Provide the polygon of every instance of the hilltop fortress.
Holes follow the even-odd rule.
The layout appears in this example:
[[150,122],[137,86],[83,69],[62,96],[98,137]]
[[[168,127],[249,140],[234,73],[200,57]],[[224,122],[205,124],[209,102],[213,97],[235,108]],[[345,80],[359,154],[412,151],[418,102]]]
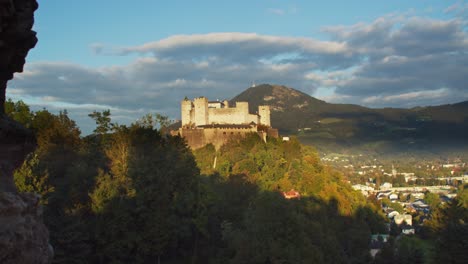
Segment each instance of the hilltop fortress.
[[270,117],[270,110],[269,106],[259,106],[257,114],[249,114],[248,102],[236,102],[235,107],[230,107],[228,101],[209,101],[204,97],[200,97],[193,100],[185,99],[181,101],[181,112],[182,126],[178,132],[181,136],[185,138],[189,146],[193,149],[201,148],[207,144],[211,143],[218,149],[229,140],[235,138],[243,137],[249,133],[256,133],[265,141],[267,136],[274,137],[278,137],[278,130],[271,128]]

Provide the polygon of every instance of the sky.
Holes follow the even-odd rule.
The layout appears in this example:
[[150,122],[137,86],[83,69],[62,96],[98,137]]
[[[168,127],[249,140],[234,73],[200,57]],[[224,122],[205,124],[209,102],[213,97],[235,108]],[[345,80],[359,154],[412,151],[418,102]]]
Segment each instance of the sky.
[[186,96],[190,98],[205,96],[212,100],[230,99],[255,83],[279,84],[291,87],[328,102],[358,104],[374,108],[391,107],[412,107],[455,103],[468,100],[468,2],[456,0],[328,1],[246,0],[228,1],[210,0],[186,1],[134,0],[79,0],[39,0],[39,8],[36,12],[34,29],[40,42],[29,52],[23,73],[16,73],[14,79],[8,83],[7,97],[16,100],[23,100],[34,110],[45,108],[52,112],[65,109],[80,127],[84,135],[91,133],[96,124],[87,115],[94,111],[111,110],[113,121],[127,125],[148,113],[158,113],[180,120],[180,101]]

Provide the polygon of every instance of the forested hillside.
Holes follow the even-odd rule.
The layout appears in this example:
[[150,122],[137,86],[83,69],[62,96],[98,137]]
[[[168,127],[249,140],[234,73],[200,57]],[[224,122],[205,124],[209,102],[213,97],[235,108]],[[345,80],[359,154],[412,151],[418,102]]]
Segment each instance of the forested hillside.
[[[287,142],[271,139],[265,143],[254,134],[242,140],[231,141],[218,151],[209,145],[192,153],[182,138],[165,135],[166,119],[159,115],[148,115],[128,126],[113,124],[110,111],[90,113],[97,125],[94,135],[81,137],[79,129],[64,111],[56,115],[44,110],[33,113],[25,103],[8,101],[6,113],[34,131],[38,140],[38,147],[15,174],[15,181],[20,191],[41,193],[45,221],[50,231],[51,242],[55,251],[54,263],[373,263],[369,253],[370,235],[385,232],[384,221],[377,201],[368,201],[359,193],[352,190],[339,173],[321,164],[317,152],[293,139]],[[286,200],[282,192],[293,190],[300,192],[300,197]]]

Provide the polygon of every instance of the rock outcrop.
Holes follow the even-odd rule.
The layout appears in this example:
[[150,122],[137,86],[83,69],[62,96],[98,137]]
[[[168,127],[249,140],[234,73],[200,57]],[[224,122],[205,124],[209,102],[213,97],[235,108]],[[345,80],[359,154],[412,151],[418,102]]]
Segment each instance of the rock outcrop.
[[4,111],[4,106],[6,86],[8,80],[12,79],[15,72],[22,72],[26,56],[30,49],[34,47],[37,43],[36,32],[31,30],[34,23],[34,12],[38,7],[36,0],[0,0],[0,107],[0,116]]
[[13,171],[22,164],[27,154],[34,150],[36,144],[33,133],[14,121],[5,116],[4,107],[7,82],[12,79],[15,72],[22,72],[26,56],[30,49],[34,47],[37,42],[36,33],[31,30],[34,22],[34,12],[38,7],[36,0],[0,0],[0,263],[13,263],[17,264],[28,263],[51,263],[53,252],[52,248],[48,242],[49,236],[47,229],[42,222],[42,208],[40,204],[38,195],[29,193],[17,193],[13,180]]
[[7,264],[13,264],[30,263],[43,264],[50,263],[53,254],[53,250],[48,241],[49,234],[47,229],[42,222],[42,208],[39,204],[39,196],[31,193],[23,193],[19,194],[4,192],[0,192],[0,263]]

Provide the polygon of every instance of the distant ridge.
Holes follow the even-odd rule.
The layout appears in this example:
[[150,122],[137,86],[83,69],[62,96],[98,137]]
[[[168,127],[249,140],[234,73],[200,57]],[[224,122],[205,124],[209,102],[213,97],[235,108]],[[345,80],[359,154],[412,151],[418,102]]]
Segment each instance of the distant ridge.
[[448,147],[454,145],[460,147],[468,146],[468,101],[452,104],[424,107],[417,107],[409,109],[391,108],[374,109],[352,104],[333,104],[317,99],[295,89],[280,85],[262,84],[247,89],[230,100],[231,105],[237,101],[248,101],[251,113],[260,105],[271,105],[271,124],[285,134],[297,134],[303,142],[329,148],[334,147],[342,148],[359,146],[364,147],[375,145],[386,146],[378,151],[400,151],[401,147],[418,149]]

